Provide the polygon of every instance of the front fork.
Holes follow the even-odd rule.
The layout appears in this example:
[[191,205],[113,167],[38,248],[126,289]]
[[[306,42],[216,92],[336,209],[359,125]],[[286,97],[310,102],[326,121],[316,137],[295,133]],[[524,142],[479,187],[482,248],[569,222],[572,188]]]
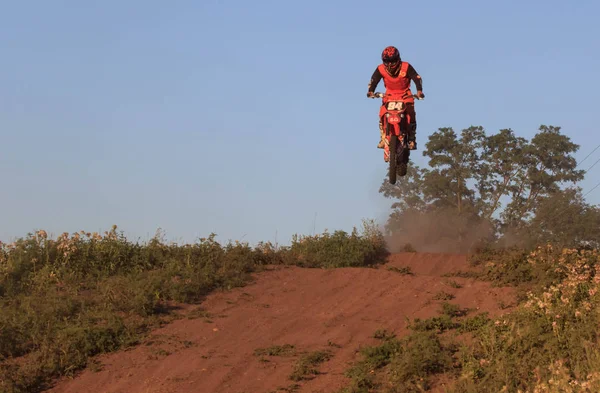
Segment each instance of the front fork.
[[[396,125],[389,124],[383,115],[380,124],[380,132],[384,134],[384,161],[389,162],[390,151],[389,151],[390,133],[393,133],[396,126],[400,128],[403,123],[405,119],[404,113],[400,114],[401,122]],[[404,136],[400,129],[398,133],[397,154],[396,156],[399,157],[401,148],[404,144]]]

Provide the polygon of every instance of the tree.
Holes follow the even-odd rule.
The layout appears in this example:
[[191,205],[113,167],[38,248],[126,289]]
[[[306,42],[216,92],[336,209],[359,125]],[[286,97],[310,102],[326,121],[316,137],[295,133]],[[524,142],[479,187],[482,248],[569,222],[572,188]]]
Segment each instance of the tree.
[[429,169],[409,166],[409,172],[394,185],[384,181],[380,190],[386,197],[396,199],[392,206],[392,211],[386,227],[392,238],[392,244],[410,243],[418,248],[432,251],[439,250],[440,244],[447,250],[459,252],[469,248],[473,243],[474,236],[489,232],[481,219],[478,209],[476,192],[469,185],[469,181],[474,182],[479,172],[480,160],[485,134],[482,127],[469,127],[457,135],[452,128],[441,128],[430,136],[423,155],[429,157]]
[[423,155],[429,157],[429,165],[432,169],[425,173],[424,186],[424,192],[428,201],[439,207],[455,207],[460,215],[463,211],[463,204],[465,200],[473,206],[475,194],[473,190],[468,187],[468,181],[475,178],[480,168],[480,150],[485,139],[485,133],[482,127],[472,127],[463,130],[460,139],[452,128],[441,128],[430,136]]
[[534,210],[537,203],[544,197],[559,190],[561,183],[581,181],[584,176],[584,171],[576,169],[577,163],[572,154],[578,150],[579,146],[571,142],[570,138],[560,133],[560,127],[542,125],[530,143],[524,146],[523,151],[522,164],[523,168],[515,178],[516,183],[512,190],[512,199],[503,214],[505,225],[509,227],[518,227],[524,224]]
[[491,239],[528,228],[534,218],[542,214],[538,207],[542,201],[548,202],[550,195],[556,196],[564,184],[581,180],[584,172],[576,169],[577,163],[572,155],[580,147],[573,143],[568,136],[561,134],[560,127],[542,125],[531,141],[516,135],[512,129],[503,129],[489,137],[481,126],[472,126],[458,134],[451,128],[441,128],[429,136],[423,155],[429,158],[427,168],[409,166],[409,173],[392,186],[385,179],[379,191],[387,198],[395,199],[387,226],[389,232],[399,234],[415,233],[417,227],[435,238],[439,228],[447,228],[438,236],[451,237],[461,245],[472,244],[474,227],[480,238]]
[[565,190],[557,190],[548,195],[541,198],[534,211],[535,215],[527,226],[528,241],[533,245],[545,242],[551,242],[561,247],[580,247],[586,245],[594,247],[600,247],[600,209],[585,202],[580,188],[571,187]]
[[524,138],[515,136],[514,132],[510,129],[501,129],[498,134],[488,136],[483,143],[483,152],[481,156],[481,162],[477,179],[477,188],[480,198],[479,204],[482,214],[489,219],[501,208],[501,198],[512,194],[518,190],[518,180],[524,169],[525,161],[524,152],[527,142]]
[[427,171],[417,166],[409,165],[405,176],[398,178],[397,182],[393,185],[386,181],[383,182],[379,190],[385,197],[398,200],[391,205],[392,209],[407,210],[413,210],[423,211],[427,205],[423,191],[424,176]]

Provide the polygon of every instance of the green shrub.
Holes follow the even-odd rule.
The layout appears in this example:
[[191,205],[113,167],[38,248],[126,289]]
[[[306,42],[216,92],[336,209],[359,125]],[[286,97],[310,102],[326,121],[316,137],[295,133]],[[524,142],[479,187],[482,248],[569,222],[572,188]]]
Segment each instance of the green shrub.
[[446,315],[442,315],[438,317],[434,317],[422,320],[419,318],[415,318],[413,322],[409,326],[412,330],[417,331],[430,331],[435,330],[438,332],[443,332],[447,330],[454,329],[460,325],[453,321],[451,316]]
[[334,355],[329,351],[315,351],[301,356],[301,357],[295,365],[289,379],[297,382],[303,380],[310,380],[320,374],[319,369],[320,364],[329,360]]
[[384,391],[389,392],[421,392],[430,388],[430,376],[450,370],[452,364],[452,355],[455,350],[451,347],[444,347],[435,333],[420,331],[402,339],[390,338],[385,340],[381,345],[361,349],[362,359],[345,373],[351,380],[350,385],[341,391],[345,393],[367,393],[373,391],[382,391],[382,380],[378,381],[374,371],[387,369],[386,379],[393,388]]
[[354,267],[371,266],[385,262],[389,254],[382,234],[372,222],[364,221],[361,235],[355,227],[350,235],[344,231],[335,231],[332,235],[326,231],[322,234],[313,236],[294,236],[291,247],[287,251],[286,260],[299,266],[315,268]]
[[474,332],[479,330],[486,326],[491,320],[490,319],[487,312],[483,312],[471,317],[466,318],[465,320],[461,322],[460,327],[461,332]]
[[[564,250],[558,254],[550,247],[540,247],[527,258],[526,262],[530,265],[538,284],[527,295],[527,299],[519,305],[516,311],[488,323],[480,323],[478,328],[474,325],[475,339],[473,347],[468,350],[463,360],[464,375],[453,391],[458,393],[474,391],[489,392],[502,390],[551,392],[558,391],[600,391],[600,366],[599,333],[597,327],[600,322],[598,307],[600,303],[600,265],[597,251]],[[476,373],[473,364],[478,364]]]
[[445,315],[451,318],[457,317],[461,317],[467,314],[468,309],[464,309],[459,306],[459,305],[446,302],[443,302],[442,305],[441,314]]
[[434,375],[443,373],[451,369],[452,363],[452,349],[443,347],[439,338],[436,334],[429,332],[412,335],[410,340],[406,340],[404,350],[399,355],[394,357],[390,365],[390,371],[391,381],[397,386],[391,391],[402,392],[420,392],[430,389],[430,377]]

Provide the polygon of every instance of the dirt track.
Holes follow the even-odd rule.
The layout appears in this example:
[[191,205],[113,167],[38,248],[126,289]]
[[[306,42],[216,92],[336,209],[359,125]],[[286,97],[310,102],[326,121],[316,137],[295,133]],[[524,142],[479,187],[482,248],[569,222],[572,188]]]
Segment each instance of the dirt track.
[[[212,294],[201,306],[210,314],[210,318],[182,319],[154,332],[153,343],[141,345],[129,351],[100,357],[102,371],[87,370],[73,380],[62,380],[50,393],[99,392],[164,393],[168,392],[239,393],[266,393],[295,384],[289,379],[296,357],[268,357],[267,363],[254,354],[254,350],[275,345],[291,344],[301,351],[328,349],[333,351],[334,357],[319,367],[322,374],[312,380],[299,382],[298,392],[333,393],[347,381],[343,374],[351,362],[358,359],[356,352],[361,346],[376,343],[371,337],[377,329],[384,328],[400,336],[406,332],[405,318],[428,317],[438,314],[439,302],[431,300],[436,292],[443,290],[457,296],[451,301],[465,307],[478,308],[493,315],[500,314],[498,301],[513,302],[512,290],[505,288],[491,288],[489,284],[471,279],[452,278],[464,286],[457,289],[444,284],[443,273],[468,268],[463,256],[436,254],[398,254],[392,256],[388,264],[377,269],[353,268],[327,270],[281,267],[258,274],[256,282],[243,288]],[[410,276],[387,270],[388,266],[410,266],[415,275]]]

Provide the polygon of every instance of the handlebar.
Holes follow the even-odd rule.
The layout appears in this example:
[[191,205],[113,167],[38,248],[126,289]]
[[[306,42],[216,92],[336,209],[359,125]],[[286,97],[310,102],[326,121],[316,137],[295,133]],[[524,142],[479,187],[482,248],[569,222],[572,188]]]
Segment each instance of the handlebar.
[[[371,98],[375,99],[376,98],[383,98],[386,94],[380,92],[375,92],[373,96],[369,98]],[[421,98],[419,97],[415,94],[413,94],[412,97],[419,100],[424,100],[424,98]],[[391,94],[387,94],[388,95],[386,96],[391,96]]]

